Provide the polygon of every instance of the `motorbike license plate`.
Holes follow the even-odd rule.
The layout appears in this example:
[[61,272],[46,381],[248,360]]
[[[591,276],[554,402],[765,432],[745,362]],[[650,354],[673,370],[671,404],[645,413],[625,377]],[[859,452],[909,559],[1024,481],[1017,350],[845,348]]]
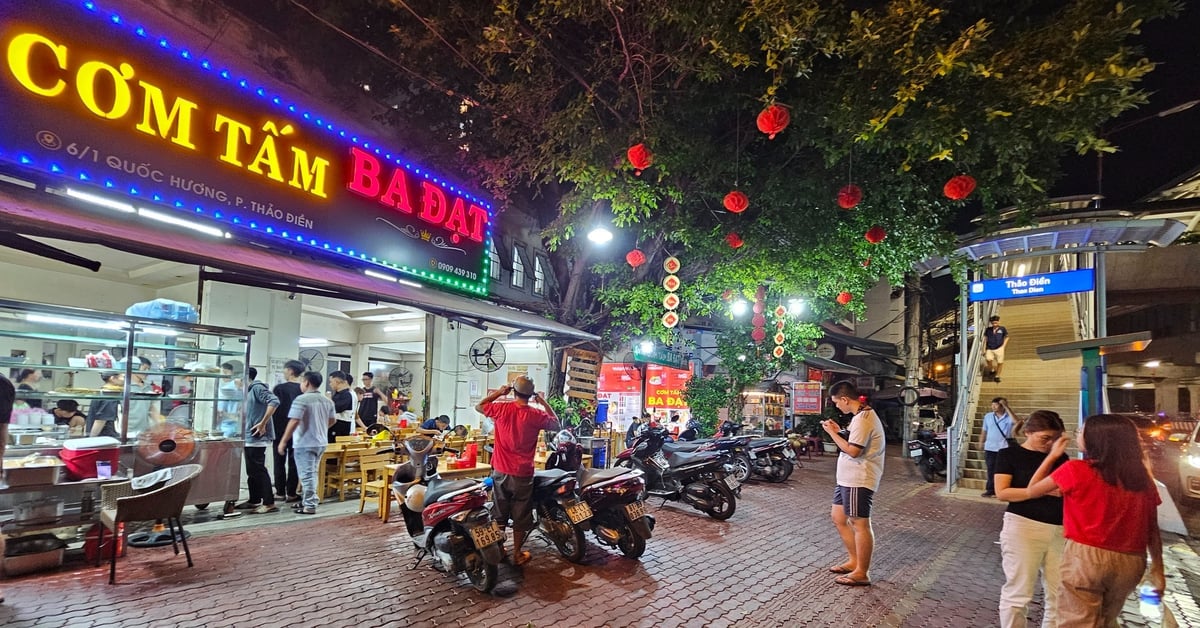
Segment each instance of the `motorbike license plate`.
[[724,481],[727,487],[731,489],[737,489],[740,485],[736,478],[731,475],[725,477]]
[[478,526],[470,529],[470,534],[476,547],[480,548],[504,541],[504,535],[500,530],[496,522],[492,521],[487,525]]
[[636,501],[625,506],[625,513],[628,519],[632,521],[642,518],[645,514],[645,509],[644,504],[640,501]]
[[665,456],[660,452],[656,452],[652,457],[652,461],[660,468],[665,470],[669,468],[669,464]]
[[750,460],[754,460],[758,457],[757,456],[753,450],[748,450],[747,453]]
[[786,447],[783,451],[786,458],[793,460],[796,458],[796,454],[790,447]]
[[909,456],[915,458],[923,456],[923,450],[919,448],[915,449],[909,449]]
[[585,502],[568,503],[565,507],[568,517],[574,525],[593,517],[593,513],[589,505]]

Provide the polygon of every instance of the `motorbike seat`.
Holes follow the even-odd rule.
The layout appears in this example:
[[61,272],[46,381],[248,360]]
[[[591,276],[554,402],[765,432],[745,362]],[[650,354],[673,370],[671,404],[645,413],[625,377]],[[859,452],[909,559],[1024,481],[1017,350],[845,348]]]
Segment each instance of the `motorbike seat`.
[[776,437],[769,437],[767,438],[755,438],[749,442],[749,446],[756,449],[764,447],[786,445],[788,440]]
[[562,481],[565,478],[571,475],[569,472],[559,469],[548,469],[546,470],[536,470],[534,476],[534,490],[541,489],[555,485]]
[[721,454],[712,451],[690,452],[677,451],[667,454],[668,462],[671,466],[678,466],[702,461],[715,459]]
[[695,441],[683,443],[676,442],[674,443],[669,442],[663,443],[662,448],[664,452],[694,452],[699,450],[703,447],[704,443],[699,443]]
[[581,468],[578,474],[580,487],[586,487],[630,473],[629,469],[619,468],[599,469]]
[[425,503],[430,504],[437,501],[446,494],[474,486],[480,484],[473,480],[444,480],[436,478],[429,481],[425,494]]

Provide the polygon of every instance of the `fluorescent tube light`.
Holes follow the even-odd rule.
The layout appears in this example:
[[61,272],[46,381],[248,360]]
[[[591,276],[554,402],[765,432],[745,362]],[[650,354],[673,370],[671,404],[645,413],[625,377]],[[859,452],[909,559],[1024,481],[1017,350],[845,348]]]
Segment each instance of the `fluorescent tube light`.
[[364,270],[364,274],[368,276],[380,279],[391,282],[397,282],[399,279],[391,275],[368,269]]
[[402,279],[398,279],[398,283],[415,288],[423,288],[424,286],[418,283]]
[[324,347],[329,345],[329,341],[324,338],[312,338],[300,337],[298,343],[299,347]]
[[388,325],[383,328],[383,332],[396,332],[417,331],[422,327],[418,324],[403,324],[399,325]]
[[218,228],[182,218],[174,215],[143,208],[138,208],[136,211],[139,216],[153,220],[185,228],[216,237],[231,237],[229,234]]
[[36,314],[31,313],[26,315],[26,321],[33,322],[100,329],[117,330],[126,330],[126,324],[119,321],[107,321],[82,319]]
[[504,340],[503,343],[506,347],[513,349],[533,349],[538,347],[540,341],[536,340]]
[[66,191],[67,196],[107,208],[127,213],[133,213],[137,210],[130,204],[118,201],[102,196],[69,188]]

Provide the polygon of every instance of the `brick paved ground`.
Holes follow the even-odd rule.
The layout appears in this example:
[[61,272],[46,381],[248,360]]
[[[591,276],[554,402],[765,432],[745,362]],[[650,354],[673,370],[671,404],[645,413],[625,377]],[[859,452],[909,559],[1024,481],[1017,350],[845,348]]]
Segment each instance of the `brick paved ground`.
[[[944,496],[935,485],[923,484],[908,461],[891,455],[875,518],[877,541],[872,588],[836,586],[826,568],[844,557],[828,518],[834,458],[815,458],[783,485],[753,483],[744,489],[736,514],[727,522],[716,522],[697,512],[671,505],[653,510],[660,523],[642,561],[630,561],[593,545],[583,566],[567,563],[540,542],[534,546],[534,560],[521,571],[504,565],[495,595],[483,595],[424,566],[410,571],[412,548],[399,521],[382,525],[373,515],[337,514],[304,519],[288,513],[262,516],[274,524],[229,530],[219,523],[194,525],[192,547],[197,567],[190,569],[167,548],[135,549],[118,566],[118,585],[107,586],[107,569],[74,562],[60,571],[5,581],[6,603],[0,607],[0,625],[13,626],[530,626],[994,626],[1001,572],[997,540],[1002,506],[993,500]],[[1187,568],[1180,572],[1179,561],[1196,558],[1183,543],[1169,551],[1173,607],[1183,603],[1185,625],[1198,625]],[[348,511],[348,504],[321,507],[327,513]],[[1041,616],[1035,599],[1032,620]]]

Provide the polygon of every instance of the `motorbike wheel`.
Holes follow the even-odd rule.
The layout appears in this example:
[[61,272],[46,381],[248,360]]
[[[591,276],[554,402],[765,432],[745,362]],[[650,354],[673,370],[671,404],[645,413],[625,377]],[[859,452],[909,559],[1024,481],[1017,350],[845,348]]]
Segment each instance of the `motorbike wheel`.
[[740,485],[746,483],[750,478],[752,474],[752,464],[748,457],[744,454],[739,454],[733,458],[732,463],[734,467],[733,475]]
[[780,483],[784,482],[789,478],[793,471],[794,467],[790,460],[783,459],[779,461],[778,465],[781,469],[776,472],[772,472],[768,477],[769,480],[774,483]]
[[487,563],[481,552],[477,550],[466,556],[466,567],[465,571],[473,587],[482,593],[490,593],[497,583],[498,575],[498,566]]
[[933,466],[932,461],[928,458],[922,458],[918,465],[923,478],[927,483],[936,483],[938,480],[937,473]]
[[711,517],[717,520],[722,521],[726,520],[732,516],[736,509],[736,498],[731,489],[721,480],[715,480],[707,485],[713,493],[713,506],[705,511]]
[[[543,532],[549,536],[562,556],[573,563],[582,563],[587,548],[585,534],[581,527],[573,525],[565,510],[555,505],[549,513],[550,521],[544,522]],[[563,532],[559,534],[550,532],[547,528],[552,528]]]
[[646,540],[634,530],[631,525],[626,524],[620,532],[620,536],[618,540],[618,547],[622,554],[627,558],[636,560],[642,556],[646,548]]

